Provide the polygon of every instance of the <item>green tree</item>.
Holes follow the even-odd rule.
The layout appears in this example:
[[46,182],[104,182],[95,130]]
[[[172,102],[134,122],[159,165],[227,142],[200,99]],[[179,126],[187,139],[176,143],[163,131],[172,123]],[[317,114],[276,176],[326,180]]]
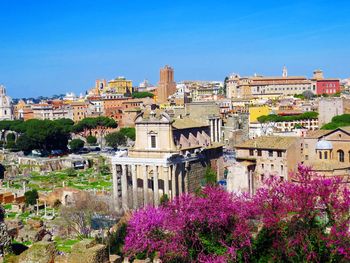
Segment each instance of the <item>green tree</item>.
[[9,141],[15,141],[16,139],[16,137],[14,133],[8,133],[6,137],[6,141],[8,142]]
[[135,92],[132,94],[132,98],[148,98],[146,97],[153,98],[154,96],[154,94],[149,92]]
[[107,145],[114,148],[118,148],[120,146],[125,146],[127,141],[126,136],[119,132],[114,132],[105,136],[105,138]]
[[76,152],[80,150],[84,147],[84,141],[80,139],[74,139],[69,142],[70,149],[74,152]]
[[88,144],[93,145],[95,145],[97,142],[97,138],[94,136],[89,135],[86,139]]
[[136,137],[136,132],[135,128],[131,127],[123,127],[125,128],[121,128],[119,132],[128,138],[134,141],[135,141]]
[[0,204],[0,223],[4,221],[5,215],[5,211],[4,207]]
[[25,195],[25,203],[28,205],[33,205],[37,202],[36,201],[39,197],[38,193],[36,189],[35,189],[25,192],[24,197]]
[[22,134],[17,140],[16,144],[18,149],[22,151],[26,154],[28,154],[34,149],[39,148],[37,143],[35,142],[25,134]]
[[117,124],[115,120],[111,118],[100,116],[101,117],[91,118],[85,118],[76,124],[72,127],[72,131],[76,133],[83,133],[86,138],[88,135],[92,135],[92,130],[96,130],[99,134],[102,137],[106,130],[106,129],[111,128],[116,128]]
[[217,182],[217,175],[209,165],[206,169],[204,177],[205,177],[205,184],[208,185],[215,185]]
[[274,114],[266,115],[261,116],[256,119],[261,123],[276,122],[292,121],[301,120],[316,119],[318,116],[318,112],[305,112],[303,113],[298,115],[288,116],[282,116]]
[[229,79],[229,78],[227,75],[224,80],[223,93],[226,97],[227,94],[227,83]]
[[169,198],[167,194],[163,194],[160,199],[160,203],[161,205],[165,204],[169,202]]

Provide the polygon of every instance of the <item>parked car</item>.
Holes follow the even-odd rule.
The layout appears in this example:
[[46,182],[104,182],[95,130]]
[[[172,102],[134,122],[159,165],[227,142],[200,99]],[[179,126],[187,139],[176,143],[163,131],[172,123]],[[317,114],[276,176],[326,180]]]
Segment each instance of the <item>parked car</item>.
[[80,154],[86,154],[90,152],[90,150],[89,149],[84,147],[85,148],[83,148],[77,153]]
[[90,145],[89,150],[94,152],[99,151],[101,151],[101,148],[97,146],[91,146]]
[[49,155],[47,151],[37,149],[33,149],[35,150],[32,150],[31,155],[35,157],[47,157]]
[[62,150],[58,150],[60,149],[56,150],[52,150],[49,156],[49,158],[60,156],[63,156],[67,153]]

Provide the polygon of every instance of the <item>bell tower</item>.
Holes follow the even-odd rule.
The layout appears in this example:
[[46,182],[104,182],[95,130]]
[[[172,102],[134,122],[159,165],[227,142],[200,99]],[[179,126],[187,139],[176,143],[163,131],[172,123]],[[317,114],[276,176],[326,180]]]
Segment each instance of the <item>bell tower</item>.
[[282,77],[286,78],[288,76],[288,72],[286,66],[284,66],[282,72]]

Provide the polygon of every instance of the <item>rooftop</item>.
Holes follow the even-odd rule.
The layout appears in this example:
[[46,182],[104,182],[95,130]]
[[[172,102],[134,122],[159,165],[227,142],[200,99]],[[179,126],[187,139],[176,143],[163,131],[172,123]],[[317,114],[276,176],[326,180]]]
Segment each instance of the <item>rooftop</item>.
[[305,161],[304,164],[311,167],[315,172],[320,171],[330,171],[346,169],[350,168],[350,164],[342,163],[335,160],[322,161],[324,160],[315,161],[309,160],[311,161]]
[[287,149],[298,140],[298,137],[294,137],[288,136],[289,137],[277,136],[263,136],[255,139],[249,140],[239,144],[234,147],[239,148],[245,148],[266,149],[278,149],[283,150]]
[[191,118],[177,118],[179,119],[174,119],[174,121],[172,125],[175,129],[181,129],[196,128],[205,127],[209,125]]

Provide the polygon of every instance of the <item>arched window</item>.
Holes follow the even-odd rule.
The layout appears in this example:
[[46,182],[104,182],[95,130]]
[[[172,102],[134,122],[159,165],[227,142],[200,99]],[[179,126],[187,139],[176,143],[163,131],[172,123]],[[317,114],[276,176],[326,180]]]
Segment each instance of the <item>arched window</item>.
[[340,150],[337,151],[338,155],[338,158],[339,162],[344,162],[344,151]]
[[324,152],[324,159],[328,159],[328,152]]

